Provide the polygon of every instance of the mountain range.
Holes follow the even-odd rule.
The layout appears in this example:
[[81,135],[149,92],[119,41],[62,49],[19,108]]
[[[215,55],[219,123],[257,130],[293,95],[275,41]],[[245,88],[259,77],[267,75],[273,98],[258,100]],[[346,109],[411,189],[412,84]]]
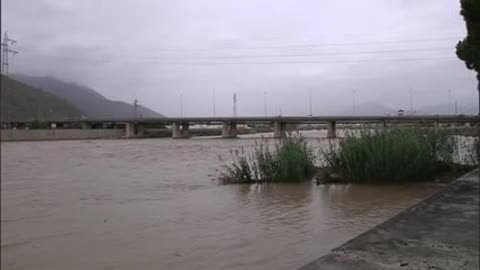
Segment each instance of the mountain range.
[[[66,82],[50,76],[44,77],[37,77],[19,74],[16,74],[13,78],[23,83],[45,91],[71,103],[75,108],[81,112],[82,116],[92,119],[108,119],[131,118],[135,117],[135,112],[134,105],[121,101],[115,101],[108,99],[93,89],[80,85],[74,83]],[[164,117],[163,115],[138,104],[137,111],[137,116],[146,118],[155,117]]]
[[1,78],[1,121],[7,122],[12,121],[29,121],[40,120],[38,121],[57,119],[79,119],[83,113],[69,102],[41,89],[35,88],[2,75]]
[[[450,110],[448,104],[438,104],[432,105],[422,106],[418,108],[414,108],[414,115],[445,115],[454,114],[475,115],[479,112],[477,108],[473,106],[458,106],[455,110],[455,104],[450,104]],[[397,115],[400,109],[404,110],[405,114],[411,114],[407,108],[402,108],[396,109],[374,102],[367,102],[365,103],[361,103],[356,105],[355,110],[355,115],[372,115],[376,116],[393,115]],[[353,109],[344,110],[337,113],[340,115],[352,115]]]
[[[91,88],[74,83],[66,82],[53,77],[37,77],[17,74],[13,76],[14,79],[2,76],[2,86],[1,97],[2,101],[1,116],[2,121],[48,120],[88,118],[93,119],[110,119],[131,118],[135,116],[135,110],[133,105],[120,101],[112,101]],[[338,108],[338,112],[332,113],[338,115],[352,115],[354,109],[356,115],[396,115],[398,110],[373,102],[359,103],[353,108]],[[439,114],[448,114],[453,113],[474,115],[478,112],[476,107],[459,106],[457,111],[453,105],[449,108],[448,103],[415,108],[416,115]],[[140,105],[137,108],[137,116],[146,118],[155,117],[164,117],[163,115]]]

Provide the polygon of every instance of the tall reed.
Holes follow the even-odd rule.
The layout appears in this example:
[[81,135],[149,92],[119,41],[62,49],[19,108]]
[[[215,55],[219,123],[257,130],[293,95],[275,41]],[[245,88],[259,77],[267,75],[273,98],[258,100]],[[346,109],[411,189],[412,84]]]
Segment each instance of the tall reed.
[[383,129],[374,131],[362,131],[360,136],[349,134],[337,145],[332,145],[322,153],[323,158],[330,171],[340,175],[341,181],[352,182],[398,182],[403,181],[426,180],[430,178],[441,168],[452,164],[455,151],[455,142],[453,137],[432,130],[418,129]]
[[266,140],[256,141],[252,152],[247,153],[243,147],[230,152],[234,161],[229,164],[224,163],[225,170],[221,178],[228,183],[248,183],[271,182],[300,181],[307,179],[313,175],[315,170],[314,163],[315,156],[313,151],[307,144],[304,138],[299,135],[289,136],[280,142],[275,144],[272,151]]

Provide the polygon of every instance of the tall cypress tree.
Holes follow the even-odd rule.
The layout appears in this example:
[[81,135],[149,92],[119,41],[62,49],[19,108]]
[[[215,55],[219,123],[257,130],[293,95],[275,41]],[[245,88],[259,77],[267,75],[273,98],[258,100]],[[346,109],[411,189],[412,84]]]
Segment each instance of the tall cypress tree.
[[461,10],[460,14],[463,16],[466,23],[467,33],[467,37],[458,43],[456,47],[456,52],[458,57],[465,62],[467,68],[473,70],[477,71],[477,76],[478,84],[477,88],[479,92],[479,117],[480,115],[480,0],[460,0],[461,4]]

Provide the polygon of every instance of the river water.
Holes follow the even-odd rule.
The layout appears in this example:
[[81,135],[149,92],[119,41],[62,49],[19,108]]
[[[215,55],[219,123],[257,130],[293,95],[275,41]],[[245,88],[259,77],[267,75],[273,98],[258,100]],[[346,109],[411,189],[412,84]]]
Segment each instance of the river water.
[[[405,185],[316,185],[312,183],[293,184],[237,185],[221,185],[216,181],[221,165],[217,155],[227,157],[230,149],[242,146],[249,148],[255,141],[252,137],[232,140],[210,138],[197,138],[186,140],[156,139],[30,142],[1,143],[1,226],[2,230],[1,249],[1,269],[295,269],[318,257],[351,238],[385,220],[436,191],[441,186],[429,184]],[[327,140],[310,139],[311,144],[327,145]]]

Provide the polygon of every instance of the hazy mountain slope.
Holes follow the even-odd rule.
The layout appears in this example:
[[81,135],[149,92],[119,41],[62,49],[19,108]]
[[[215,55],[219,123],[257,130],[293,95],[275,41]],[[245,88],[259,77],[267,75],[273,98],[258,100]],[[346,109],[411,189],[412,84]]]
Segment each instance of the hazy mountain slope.
[[78,119],[81,117],[81,112],[74,106],[71,103],[41,89],[35,88],[4,76],[2,74],[1,81],[1,121],[21,121],[44,120]]
[[450,110],[449,108],[449,104],[441,104],[426,106],[422,107],[417,110],[417,114],[435,114],[444,115],[455,114],[474,115],[478,114],[478,108],[474,106],[462,105],[463,104],[458,105],[458,103],[456,109],[454,103],[450,105]]
[[[24,75],[15,75],[15,78],[27,84],[44,89],[49,92],[70,102],[85,115],[90,118],[132,118],[134,115],[134,105],[119,101],[113,101],[108,99],[92,89],[72,83],[65,82],[52,77],[36,77]],[[160,114],[143,106],[138,106],[138,114],[144,117],[164,117]]]
[[355,104],[355,113],[353,113],[353,107],[347,110],[344,110],[339,113],[341,115],[354,115],[352,114],[359,115],[379,115],[396,114],[396,110],[380,104],[372,102],[369,102],[365,103]]
[[[408,108],[402,108],[394,109],[377,103],[371,102],[367,102],[356,105],[355,112],[356,115],[397,115],[398,109],[403,109],[404,111],[408,111]],[[434,114],[442,115],[455,114],[455,105],[451,103],[451,111],[449,111],[448,104],[438,104],[434,105],[424,106],[414,110],[416,115],[436,115]],[[478,113],[478,109],[475,107],[462,105],[464,106],[457,106],[457,114],[474,115]],[[345,110],[340,113],[342,115],[352,115],[352,109],[348,110]]]

